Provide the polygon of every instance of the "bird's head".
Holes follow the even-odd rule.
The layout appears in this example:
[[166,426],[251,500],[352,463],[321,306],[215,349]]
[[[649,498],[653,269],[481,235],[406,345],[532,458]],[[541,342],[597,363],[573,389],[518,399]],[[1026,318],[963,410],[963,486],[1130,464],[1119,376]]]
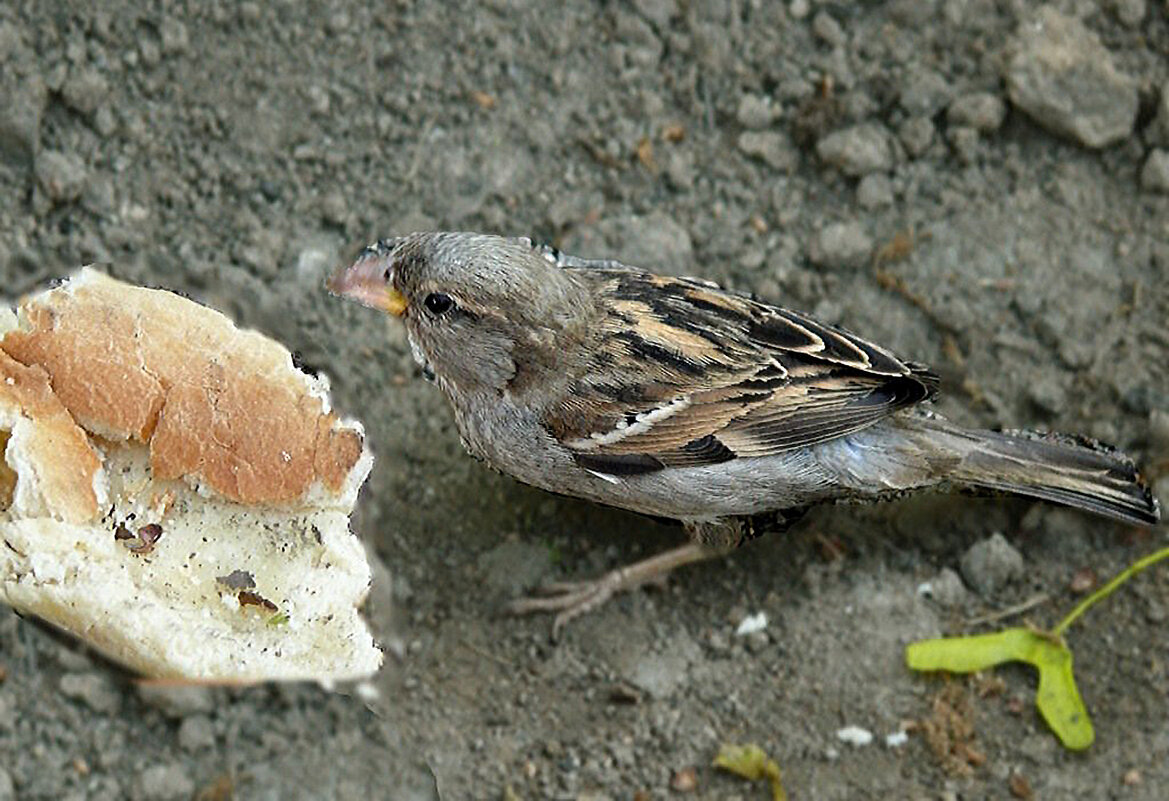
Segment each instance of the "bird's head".
[[555,359],[561,336],[573,334],[588,318],[592,300],[585,288],[570,274],[550,260],[528,240],[464,233],[420,233],[379,241],[363,250],[353,265],[337,273],[327,282],[330,292],[398,317],[405,323],[416,361],[448,392],[498,392],[514,382],[521,372]]

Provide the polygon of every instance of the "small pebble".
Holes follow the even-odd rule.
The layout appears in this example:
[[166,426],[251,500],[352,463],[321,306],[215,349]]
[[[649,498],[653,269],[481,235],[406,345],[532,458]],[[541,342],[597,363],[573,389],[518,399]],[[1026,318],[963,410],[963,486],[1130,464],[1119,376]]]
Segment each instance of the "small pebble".
[[83,115],[91,115],[98,109],[109,93],[109,87],[104,77],[95,70],[91,69],[73,70],[64,84],[61,91],[62,98],[67,106]]
[[1146,0],[1111,0],[1113,11],[1120,22],[1131,28],[1136,28],[1144,21],[1147,11]]
[[189,45],[189,34],[186,26],[181,20],[168,16],[162,19],[159,25],[159,30],[162,52],[166,55],[176,55],[185,52]]
[[1169,193],[1169,150],[1154,149],[1149,155],[1141,171],[1140,179],[1142,188],[1147,191],[1159,193]]
[[182,766],[173,763],[162,765],[154,765],[146,769],[139,775],[137,783],[138,797],[144,801],[179,801],[191,798],[195,791],[195,785]]
[[192,685],[182,686],[165,686],[145,683],[137,685],[137,692],[142,702],[157,709],[167,717],[173,719],[181,719],[195,714],[208,713],[215,708],[215,699],[213,691],[210,687]]
[[886,132],[883,128],[876,124],[866,123],[831,133],[820,140],[816,146],[817,155],[826,163],[839,169],[845,174],[858,177],[877,171],[888,171],[892,166],[892,153]]
[[79,700],[94,711],[109,714],[117,711],[121,702],[120,695],[104,676],[98,673],[67,673],[60,678],[59,688],[62,694],[72,699]]
[[893,185],[888,176],[882,173],[872,173],[862,178],[857,187],[856,193],[857,201],[861,207],[870,210],[891,205],[894,201]]
[[761,160],[777,170],[792,171],[798,164],[798,152],[784,134],[773,131],[745,131],[739,136],[738,147],[744,154]]
[[1006,112],[1005,102],[996,95],[988,92],[978,92],[960,96],[950,106],[947,112],[947,120],[950,125],[969,127],[984,133],[994,132],[1000,128],[1005,118]]
[[997,532],[988,538],[970,547],[960,560],[961,572],[967,583],[983,596],[991,596],[1009,583],[1020,578],[1024,573],[1024,558],[1001,534]]
[[766,98],[749,94],[743,96],[740,101],[736,117],[739,123],[745,128],[752,130],[760,130],[766,128],[771,124],[773,117],[773,109],[770,103]]
[[47,197],[55,203],[62,203],[74,201],[80,196],[86,182],[87,174],[84,163],[75,155],[53,150],[45,150],[37,157],[35,167],[37,181]]
[[922,155],[933,144],[935,133],[935,127],[932,121],[926,117],[911,117],[902,124],[898,131],[898,138],[909,155],[916,158]]
[[832,47],[839,47],[845,43],[846,38],[843,28],[830,13],[822,10],[815,15],[812,22],[812,29],[815,36],[826,44]]
[[1030,382],[1027,388],[1027,396],[1030,401],[1045,412],[1052,415],[1057,415],[1065,409],[1067,404],[1067,395],[1064,386],[1054,377],[1050,375],[1044,375]]
[[963,605],[968,597],[968,592],[959,575],[953,570],[949,568],[943,568],[934,578],[918,587],[919,594],[931,599],[943,606],[951,607]]
[[979,134],[975,129],[962,126],[954,126],[947,131],[947,138],[954,154],[962,164],[972,164],[977,160],[979,141]]
[[189,752],[197,751],[213,747],[217,741],[213,725],[210,719],[204,715],[193,715],[183,720],[178,731],[178,740],[180,747]]
[[872,241],[859,224],[852,222],[830,223],[824,227],[813,240],[809,249],[809,256],[812,262],[820,266],[832,268],[855,268],[863,265],[868,261],[872,248]]
[[899,105],[912,116],[931,117],[940,111],[951,99],[953,91],[943,76],[933,70],[925,69],[913,72],[900,92]]
[[675,772],[671,778],[670,783],[670,788],[676,792],[681,793],[687,793],[694,792],[698,786],[696,769],[692,767],[687,767]]
[[765,650],[770,644],[770,638],[765,631],[756,631],[746,636],[745,641],[747,651],[752,654],[758,654]]
[[334,191],[325,194],[321,201],[321,215],[326,222],[340,227],[344,226],[349,213],[348,204],[343,193]]

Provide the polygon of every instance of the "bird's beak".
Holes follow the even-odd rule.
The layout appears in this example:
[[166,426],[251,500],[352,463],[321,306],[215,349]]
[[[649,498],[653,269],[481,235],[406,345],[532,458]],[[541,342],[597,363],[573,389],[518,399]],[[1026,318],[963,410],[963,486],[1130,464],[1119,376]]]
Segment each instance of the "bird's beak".
[[386,256],[368,252],[362,254],[354,264],[335,273],[326,283],[326,287],[332,294],[399,317],[405,313],[408,304],[405,296],[392,286],[392,274],[387,281],[386,274]]

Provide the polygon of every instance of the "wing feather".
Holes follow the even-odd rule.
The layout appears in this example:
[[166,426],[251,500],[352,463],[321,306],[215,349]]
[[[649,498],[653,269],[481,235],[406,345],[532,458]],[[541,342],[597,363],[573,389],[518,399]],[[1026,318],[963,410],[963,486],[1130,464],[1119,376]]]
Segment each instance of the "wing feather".
[[545,418],[547,429],[570,449],[581,466],[606,475],[631,475],[677,466],[715,464],[742,457],[764,457],[833,439],[870,426],[892,413],[933,397],[938,378],[922,365],[900,359],[883,348],[835,326],[692,279],[659,276],[633,270],[613,262],[590,262],[557,254],[564,268],[576,271],[603,299],[608,313],[599,328],[592,361],[572,379],[564,403]]

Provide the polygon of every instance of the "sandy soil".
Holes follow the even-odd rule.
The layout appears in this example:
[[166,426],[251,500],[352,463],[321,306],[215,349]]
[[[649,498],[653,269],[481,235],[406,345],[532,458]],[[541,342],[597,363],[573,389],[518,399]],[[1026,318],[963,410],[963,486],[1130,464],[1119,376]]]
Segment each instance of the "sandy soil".
[[[1100,114],[1121,124],[1115,143],[1093,150],[1032,120],[1009,95],[1004,76],[1041,62],[1033,4],[1021,0],[860,3],[640,0],[541,9],[513,0],[461,3],[177,2],[14,2],[0,6],[0,284],[13,298],[88,261],[108,262],[118,277],[180,289],[283,341],[332,377],[339,407],[364,419],[380,458],[355,525],[385,569],[374,587],[369,617],[390,654],[370,693],[299,686],[163,691],[146,688],[30,622],[0,609],[0,799],[373,799],[764,799],[766,790],[709,768],[720,741],[756,741],[780,762],[792,798],[970,799],[1024,797],[1162,799],[1169,793],[1169,568],[1150,571],[1071,631],[1077,673],[1098,733],[1087,754],[1064,752],[1033,710],[1034,677],[1022,668],[949,684],[904,669],[903,645],[924,636],[973,630],[965,621],[1046,594],[1026,618],[1050,626],[1076,601],[1071,579],[1087,568],[1102,578],[1167,541],[1165,526],[1142,532],[1026,501],[925,497],[877,507],[820,509],[788,536],[764,538],[723,561],[685,569],[665,586],[626,595],[549,642],[549,620],[504,617],[501,603],[545,579],[589,575],[677,542],[680,530],[524,488],[464,457],[443,399],[417,375],[402,333],[320,291],[322,276],[375,237],[433,227],[533,235],[570,251],[715,279],[839,323],[936,367],[945,379],[939,411],[966,424],[1080,431],[1123,446],[1156,474],[1169,457],[1169,201],[1153,151],[1169,145],[1169,10],[1161,1],[1057,2],[1060,20],[1082,19],[1068,48],[1097,62],[1102,47],[1116,74],[1071,74],[1071,87],[1098,81]],[[1024,557],[1023,573],[982,595],[953,580],[964,552],[998,532]],[[928,719],[973,729],[956,757],[940,758],[918,729],[898,748],[884,742],[906,722]],[[762,610],[770,620],[764,633],[736,638],[736,623]],[[874,742],[858,748],[836,737],[848,725],[872,731]],[[689,796],[670,786],[687,767],[696,769]]]

